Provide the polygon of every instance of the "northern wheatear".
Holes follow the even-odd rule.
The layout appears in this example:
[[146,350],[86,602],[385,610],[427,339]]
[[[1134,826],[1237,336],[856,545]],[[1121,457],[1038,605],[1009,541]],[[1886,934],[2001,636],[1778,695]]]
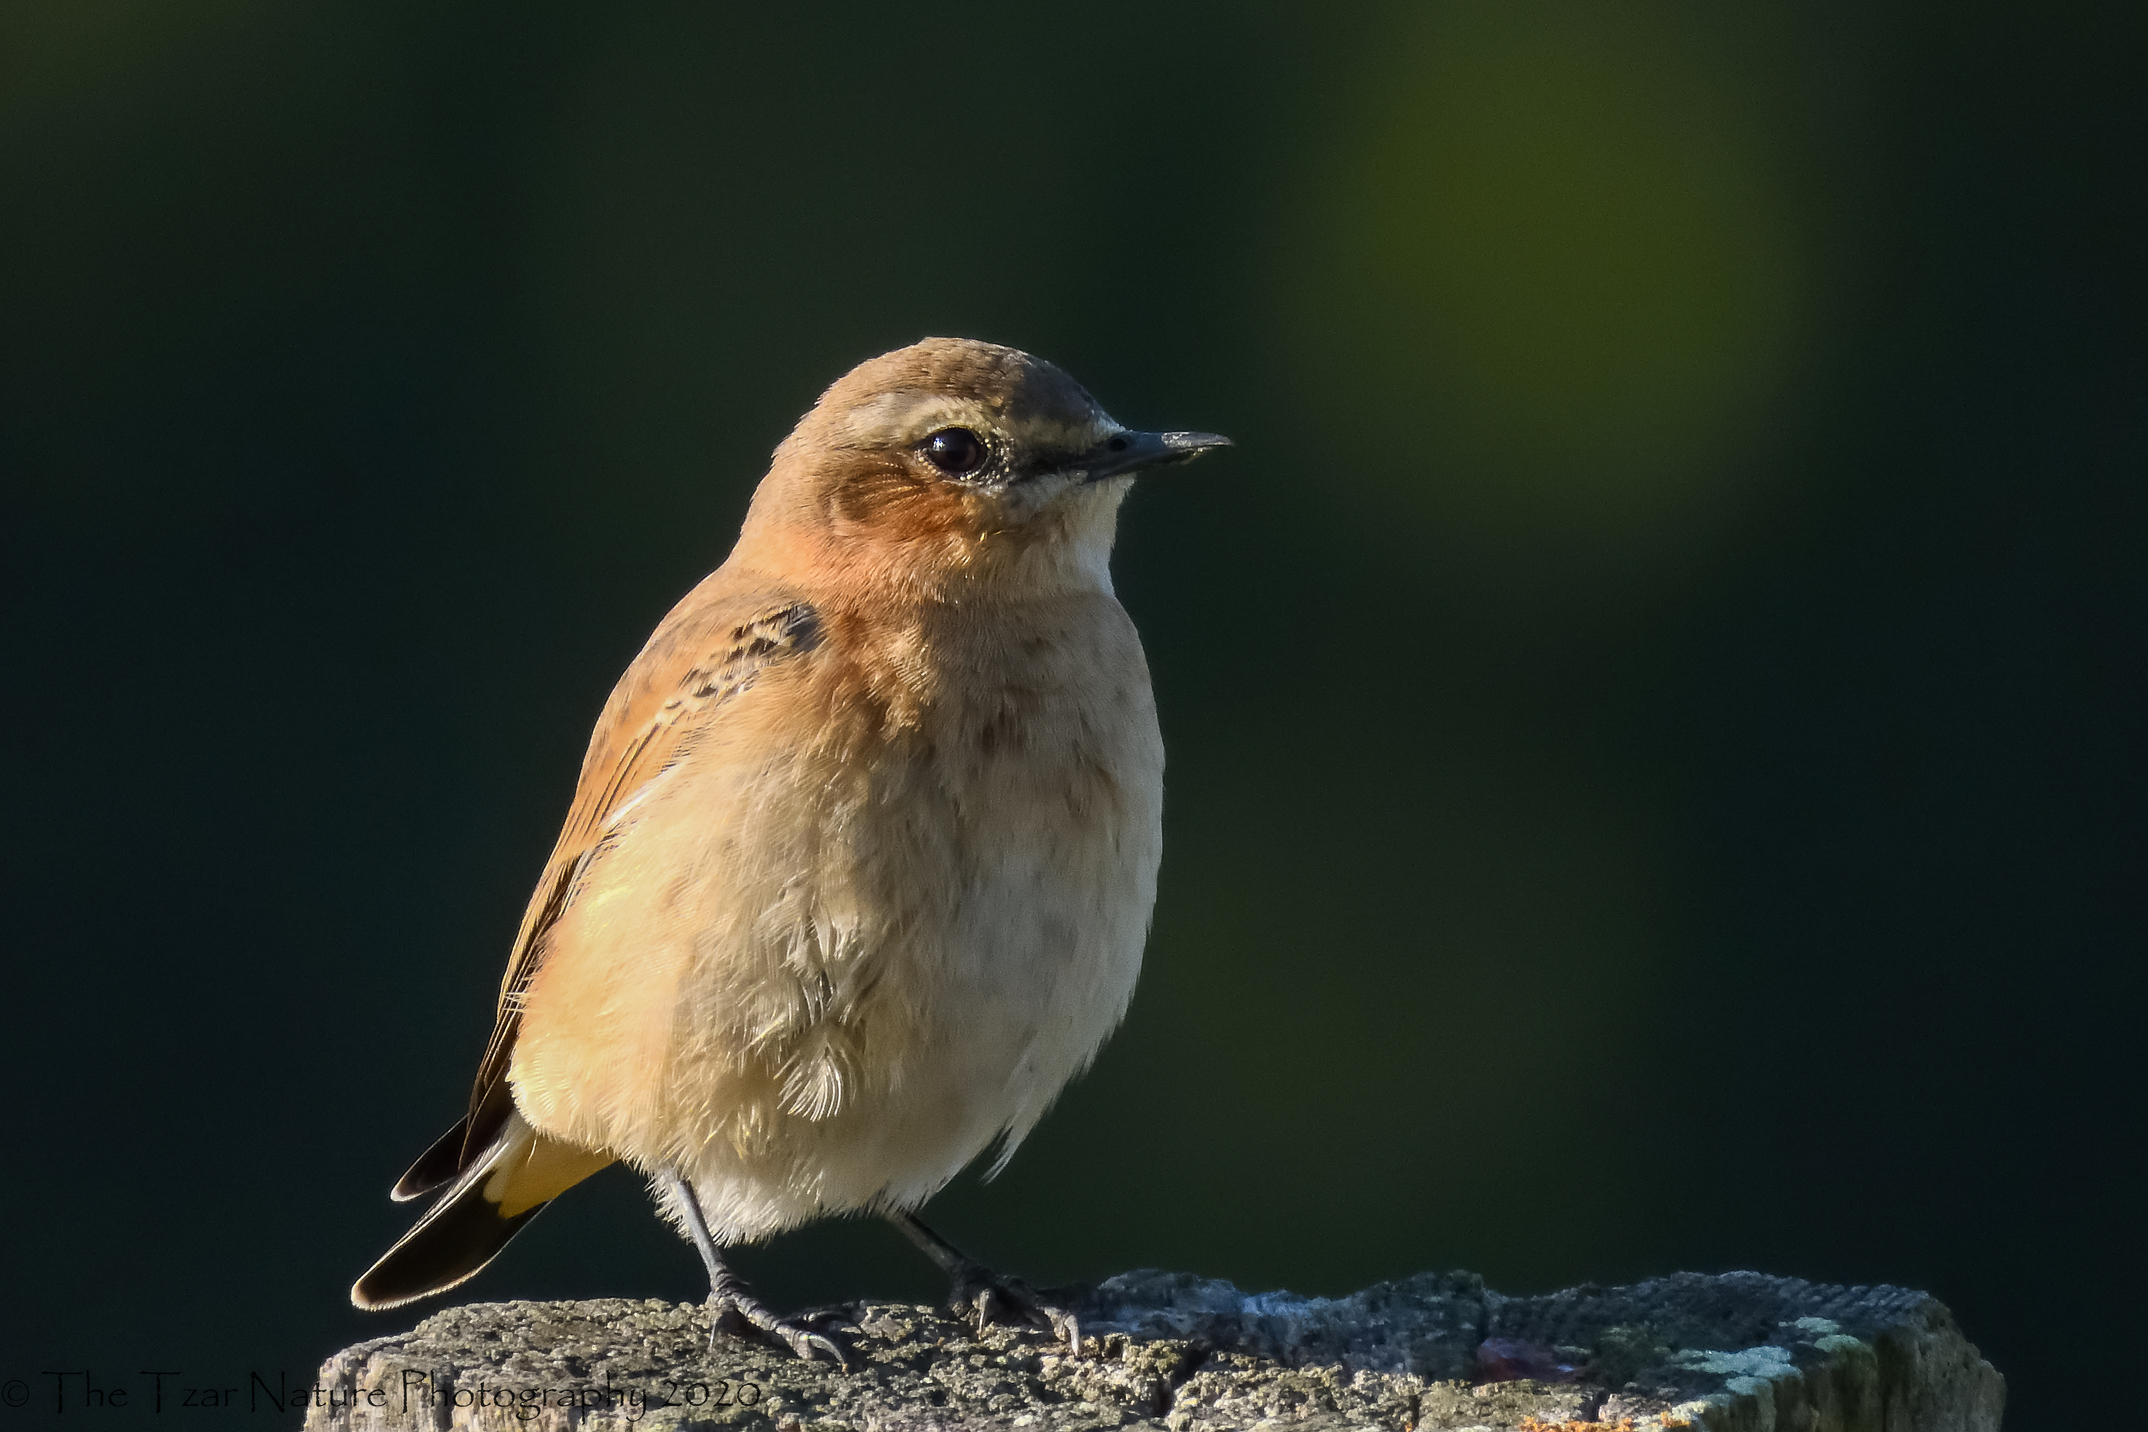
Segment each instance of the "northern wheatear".
[[995,1140],[1002,1163],[1123,1016],[1140,965],[1160,859],[1163,753],[1145,658],[1107,571],[1118,509],[1136,472],[1228,444],[1217,434],[1128,432],[1060,369],[1021,352],[979,342],[931,338],[860,365],[830,388],[776,452],[730,557],[667,615],[619,682],[597,723],[570,812],[516,937],[468,1115],[421,1156],[392,1192],[399,1201],[445,1189],[428,1213],[352,1289],[360,1308],[389,1308],[450,1288],[478,1272],[547,1201],[615,1160],[637,1168],[708,1266],[712,1319],[732,1309],[800,1354],[843,1356],[828,1338],[772,1314],[727,1271],[718,1250],[834,1213],[885,1215],[949,1273],[955,1300],[989,1317],[995,1297],[1079,1343],[1070,1317],[959,1254],[913,1212]]

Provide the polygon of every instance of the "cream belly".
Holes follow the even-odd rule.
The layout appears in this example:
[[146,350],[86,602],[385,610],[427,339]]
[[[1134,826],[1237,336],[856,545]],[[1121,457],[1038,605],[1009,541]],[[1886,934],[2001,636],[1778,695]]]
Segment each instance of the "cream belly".
[[[1137,977],[1160,857],[1162,750],[1145,666],[1129,620],[1108,594],[1087,594],[1007,609],[989,633],[969,629],[959,608],[929,612],[847,664],[814,653],[741,694],[689,757],[636,795],[580,879],[527,992],[511,1077],[518,1106],[540,1132],[622,1157],[647,1173],[673,1167],[692,1181],[719,1241],[752,1239],[830,1212],[916,1206],[998,1138],[1013,1147],[1121,1018]],[[767,729],[774,712],[787,711],[793,730]]]

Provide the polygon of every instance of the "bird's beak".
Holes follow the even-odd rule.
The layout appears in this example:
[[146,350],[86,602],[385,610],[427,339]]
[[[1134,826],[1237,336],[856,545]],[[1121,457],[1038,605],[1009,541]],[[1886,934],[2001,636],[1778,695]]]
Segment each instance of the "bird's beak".
[[1080,481],[1093,482],[1155,466],[1188,461],[1212,449],[1233,445],[1230,439],[1218,434],[1194,432],[1148,432],[1120,431],[1065,468],[1066,475]]

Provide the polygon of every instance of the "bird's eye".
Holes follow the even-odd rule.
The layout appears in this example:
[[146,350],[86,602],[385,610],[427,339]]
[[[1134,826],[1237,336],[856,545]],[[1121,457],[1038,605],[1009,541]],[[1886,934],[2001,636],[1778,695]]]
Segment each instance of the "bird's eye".
[[931,434],[921,446],[925,456],[942,472],[952,476],[965,476],[975,472],[984,465],[988,454],[984,443],[975,433],[963,428],[949,428]]

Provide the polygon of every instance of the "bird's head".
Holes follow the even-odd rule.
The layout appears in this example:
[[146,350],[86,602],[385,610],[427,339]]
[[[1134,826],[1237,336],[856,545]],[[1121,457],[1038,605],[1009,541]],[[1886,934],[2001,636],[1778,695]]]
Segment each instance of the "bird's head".
[[1087,585],[1109,590],[1107,566],[1118,506],[1137,472],[1189,459],[1229,441],[1215,434],[1130,432],[1112,419],[1082,387],[1057,367],[1018,350],[971,340],[930,338],[863,363],[833,384],[777,450],[773,466],[756,494],[739,554],[789,576],[814,574],[912,590],[988,583],[1042,589]]

